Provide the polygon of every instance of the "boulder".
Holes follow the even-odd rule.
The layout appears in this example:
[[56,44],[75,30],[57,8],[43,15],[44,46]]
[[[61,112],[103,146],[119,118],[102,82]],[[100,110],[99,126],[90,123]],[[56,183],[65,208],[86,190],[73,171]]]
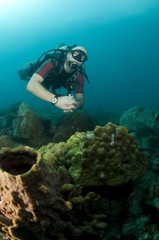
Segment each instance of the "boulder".
[[157,112],[158,111],[152,111],[148,109],[145,107],[137,107],[137,106],[128,110],[123,113],[120,119],[119,124],[127,127],[128,128],[130,132],[134,134],[138,143],[146,150],[151,151],[159,148],[159,116]]
[[0,116],[0,128],[2,128],[6,126],[7,125],[7,121],[5,116]]
[[13,134],[14,137],[23,143],[33,147],[39,147],[45,144],[48,144],[49,141],[51,141],[51,137],[47,135],[47,130],[45,133],[45,120],[35,111],[28,105],[26,103],[22,102],[19,107],[18,114],[18,118],[13,120],[15,121],[14,122],[13,127],[14,127]]

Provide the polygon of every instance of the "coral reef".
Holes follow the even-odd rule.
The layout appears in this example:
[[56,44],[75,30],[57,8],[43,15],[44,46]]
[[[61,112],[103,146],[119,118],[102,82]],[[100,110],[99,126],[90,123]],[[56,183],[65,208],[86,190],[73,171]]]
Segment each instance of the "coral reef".
[[2,234],[6,233],[8,239],[56,239],[69,239],[88,237],[92,239],[102,239],[108,226],[106,214],[103,214],[103,206],[106,205],[101,198],[100,194],[93,191],[82,192],[82,186],[88,187],[91,186],[121,185],[134,180],[141,176],[146,169],[148,160],[136,142],[133,136],[129,135],[126,128],[120,127],[110,123],[103,127],[98,126],[91,132],[82,133],[76,132],[66,143],[62,142],[58,144],[49,144],[38,150],[25,146],[21,146],[11,149],[5,149],[0,151],[0,183],[1,187],[0,192],[1,200],[0,209],[2,214],[0,217],[0,222],[2,226]]
[[[119,127],[111,123],[109,123],[104,127],[97,126],[94,131],[86,134],[78,133],[70,139],[70,144],[75,144],[75,148],[70,150],[66,158],[71,159],[71,167],[69,168],[69,172],[73,178],[75,182],[76,182],[82,185],[108,185],[115,186],[126,183],[130,181],[133,181],[140,177],[145,171],[148,165],[148,159],[143,152],[141,148],[136,142],[135,138],[127,133],[123,127]],[[78,147],[78,151],[76,151],[76,147]]]
[[[0,136],[0,229],[0,239],[7,240],[27,240],[31,239],[38,240],[71,240],[88,238],[94,240],[159,240],[159,229],[158,225],[159,213],[159,181],[158,120],[158,114],[145,108],[136,107],[123,114],[120,120],[120,126],[109,123],[104,126],[96,126],[94,130],[90,130],[95,123],[87,114],[80,112],[63,116],[55,122],[50,120],[53,115],[43,117],[25,105],[19,112],[22,103],[18,103],[8,114],[2,113]],[[28,124],[29,129],[27,134],[27,126],[24,120],[30,111],[31,121],[38,123],[36,127],[43,129],[39,135],[34,132],[35,136],[31,135],[27,138],[21,138],[23,132],[25,137],[33,126]],[[36,146],[36,150],[28,146],[17,146],[21,143]],[[47,141],[42,140],[45,134],[52,139]],[[144,148],[148,153],[143,153]],[[37,118],[41,122],[39,125]],[[75,121],[77,117],[77,126]],[[62,140],[67,142],[58,142]]]
[[105,185],[116,186],[127,183],[130,181],[134,181],[142,175],[146,169],[148,165],[148,159],[132,135],[128,134],[124,127],[117,126],[111,123],[107,123],[104,127],[97,126],[94,131],[84,132],[77,132],[65,143],[60,143],[60,145],[49,145],[40,149],[45,160],[54,162],[55,166],[65,165],[74,182],[83,186],[92,186]]

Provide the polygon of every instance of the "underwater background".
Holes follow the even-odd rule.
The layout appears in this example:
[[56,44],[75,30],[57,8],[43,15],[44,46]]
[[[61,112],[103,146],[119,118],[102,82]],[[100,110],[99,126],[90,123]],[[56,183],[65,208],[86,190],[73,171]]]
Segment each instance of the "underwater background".
[[[76,240],[90,239],[95,240],[159,240],[159,93],[159,67],[159,0],[66,0],[0,0],[0,138],[0,239],[7,240]],[[88,62],[86,62],[86,71],[91,84],[85,81],[84,93],[85,103],[82,109],[66,114],[61,110],[38,98],[26,90],[27,83],[18,77],[17,70],[25,64],[37,60],[41,54],[55,47],[61,43],[83,45],[88,51]]]
[[124,111],[135,106],[143,106],[153,109],[158,110],[159,104],[159,96],[158,92],[159,86],[159,76],[158,63],[159,49],[158,45],[159,41],[159,0],[106,0],[100,0],[99,2],[94,0],[75,0],[77,1],[70,0],[66,1],[62,0],[55,1],[47,0],[27,0],[22,1],[18,0],[0,0],[0,58],[1,70],[0,79],[1,83],[0,92],[1,98],[0,105],[0,109],[4,109],[19,101],[24,101],[33,106],[45,111],[52,111],[53,107],[26,91],[26,82],[19,79],[17,71],[22,65],[28,62],[37,60],[40,55],[47,50],[55,48],[59,43],[63,42],[69,45],[77,44],[85,47],[88,51],[88,62],[86,62],[86,69],[90,82],[85,81],[84,96],[85,94],[85,104],[83,108],[88,111],[93,112],[100,108],[109,111],[122,113]]

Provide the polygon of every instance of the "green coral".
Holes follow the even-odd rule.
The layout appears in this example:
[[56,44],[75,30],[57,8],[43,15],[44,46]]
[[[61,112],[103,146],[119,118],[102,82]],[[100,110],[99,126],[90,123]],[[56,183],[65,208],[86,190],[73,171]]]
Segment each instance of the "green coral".
[[146,169],[148,165],[148,158],[143,152],[141,148],[137,143],[133,135],[128,134],[127,129],[121,126],[117,126],[109,122],[107,125],[103,127],[97,126],[94,131],[86,132],[76,132],[74,136],[73,134],[70,138],[66,143],[62,143],[54,145],[51,147],[46,146],[46,148],[40,149],[40,152],[44,153],[44,159],[52,161],[53,165],[57,167],[61,165],[65,165],[72,179],[76,184],[80,184],[82,186],[87,186],[108,185],[115,186],[127,183],[127,182],[136,180],[138,178],[143,174]]

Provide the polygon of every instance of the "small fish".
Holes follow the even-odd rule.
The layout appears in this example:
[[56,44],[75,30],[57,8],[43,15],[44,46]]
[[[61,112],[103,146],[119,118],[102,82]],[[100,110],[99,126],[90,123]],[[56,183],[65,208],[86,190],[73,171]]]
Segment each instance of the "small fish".
[[129,131],[127,127],[123,126],[123,129],[127,134],[128,132]]

